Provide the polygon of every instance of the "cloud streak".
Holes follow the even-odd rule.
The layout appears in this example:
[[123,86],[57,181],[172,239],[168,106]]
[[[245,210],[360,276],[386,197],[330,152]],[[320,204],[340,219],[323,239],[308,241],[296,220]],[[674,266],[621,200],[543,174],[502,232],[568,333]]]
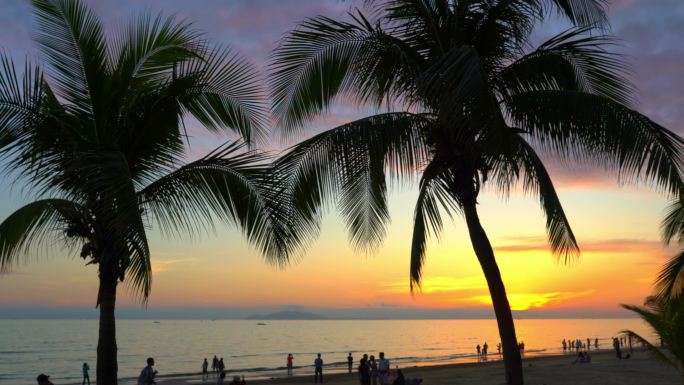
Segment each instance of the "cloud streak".
[[[590,295],[595,292],[593,290],[586,290],[588,291],[572,292],[559,292],[537,293],[508,293],[508,299],[512,310],[527,310],[537,308],[541,308],[547,305],[554,304],[559,304],[565,301]],[[469,297],[470,301],[485,305],[492,305],[491,297],[487,295]]]

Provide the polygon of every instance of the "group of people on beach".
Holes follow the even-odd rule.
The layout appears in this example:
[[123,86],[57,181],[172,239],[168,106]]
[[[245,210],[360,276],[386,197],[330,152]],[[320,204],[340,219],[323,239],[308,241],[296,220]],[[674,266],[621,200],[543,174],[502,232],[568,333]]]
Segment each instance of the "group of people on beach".
[[[479,343],[476,347],[477,354],[478,358],[478,360],[487,360],[489,346],[485,340],[484,345],[480,346]],[[501,343],[497,343],[497,350],[499,355],[501,355],[501,351],[502,347]]]
[[[247,385],[243,375],[242,377],[238,376],[233,376],[232,382],[227,382],[226,377],[227,374],[225,370],[226,366],[223,357],[218,358],[215,354],[211,364],[211,371],[217,378],[216,385]],[[202,379],[206,381],[209,377],[209,363],[207,358],[204,358],[201,366],[202,370]]]
[[[488,357],[488,352],[489,346],[486,341],[481,347],[478,343],[476,347],[478,361],[486,361]],[[519,352],[520,350],[521,355],[524,354],[525,344],[523,340],[518,343]],[[497,352],[500,356],[502,353],[502,346],[500,342],[497,345]]]
[[[390,385],[390,361],[385,358],[384,352],[379,352],[379,357],[377,361],[374,355],[363,354],[362,358],[358,362],[357,370],[360,385]],[[323,376],[324,360],[319,352],[313,362],[314,370],[314,383],[323,383]],[[406,379],[401,371],[397,369],[397,376],[391,385],[419,385],[423,379]],[[351,351],[346,358],[348,373],[350,374],[354,372],[354,358]],[[294,358],[292,354],[288,354],[287,359],[287,375],[292,376],[293,362]]]
[[[583,349],[586,350],[590,350],[592,345],[592,340],[589,338],[586,339],[586,344],[582,339],[576,338],[578,339],[562,339],[562,345],[563,351],[579,351]],[[598,338],[594,338],[594,348],[597,349],[599,348],[599,342]]]

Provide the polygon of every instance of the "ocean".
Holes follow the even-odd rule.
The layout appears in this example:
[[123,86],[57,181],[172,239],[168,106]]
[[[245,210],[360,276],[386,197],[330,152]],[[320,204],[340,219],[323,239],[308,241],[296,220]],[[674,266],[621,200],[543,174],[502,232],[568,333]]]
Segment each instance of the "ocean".
[[[495,320],[360,320],[262,321],[230,320],[203,321],[195,320],[117,320],[119,374],[122,383],[132,383],[144,366],[147,357],[154,357],[162,385],[164,375],[200,372],[203,358],[223,357],[230,375],[245,375],[247,379],[284,376],[287,353],[294,354],[295,375],[309,374],[316,354],[321,352],[327,372],[345,371],[347,354],[351,351],[356,362],[365,353],[377,355],[383,350],[393,366],[424,365],[476,361],[476,345],[488,342],[490,359],[498,359],[496,346],[499,341]],[[0,320],[0,383],[4,385],[33,384],[39,373],[47,373],[55,384],[80,384],[82,362],[89,362],[91,369],[91,378],[94,382],[98,323],[94,320]],[[601,349],[611,349],[611,338],[626,328],[648,335],[648,329],[640,319],[516,319],[518,339],[525,342],[525,356],[562,354],[561,340],[566,339],[599,339]]]

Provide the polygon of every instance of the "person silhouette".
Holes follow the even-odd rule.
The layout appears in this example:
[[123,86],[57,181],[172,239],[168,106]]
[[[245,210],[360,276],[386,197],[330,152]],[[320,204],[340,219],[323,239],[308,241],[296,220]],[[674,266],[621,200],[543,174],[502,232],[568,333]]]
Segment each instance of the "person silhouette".
[[155,378],[158,372],[153,368],[155,364],[154,358],[150,357],[146,360],[147,366],[143,368],[138,379],[138,385],[149,385],[156,384]]
[[314,361],[315,371],[315,375],[314,382],[316,383],[320,382],[321,384],[323,381],[322,373],[323,365],[323,361],[320,352],[319,354],[318,352],[317,357]]
[[348,371],[351,375],[352,372],[353,364],[353,357],[351,352],[349,352],[349,354],[347,358],[348,367]]
[[378,375],[378,366],[376,361],[374,355],[371,355],[368,362],[371,378],[371,385],[377,385]]
[[385,358],[385,353],[380,351],[379,356],[378,369],[378,373],[379,381],[381,385],[389,385],[389,378],[390,364],[389,360]]
[[488,352],[488,345],[486,341],[485,341],[482,347],[482,354],[486,359]]
[[290,352],[287,357],[287,372],[288,376],[292,376],[293,362],[293,356]]
[[49,376],[44,374],[39,374],[36,379],[38,385],[55,385],[50,381],[49,380]]
[[203,379],[207,377],[208,377],[208,366],[209,366],[207,358],[204,358],[204,360],[201,366],[202,370],[202,377]]
[[478,343],[476,347],[478,358],[481,354],[481,347]]
[[82,367],[82,371],[83,377],[82,385],[85,385],[87,380],[88,385],[90,385],[90,381],[89,374],[90,367],[89,367],[88,363],[84,362]]

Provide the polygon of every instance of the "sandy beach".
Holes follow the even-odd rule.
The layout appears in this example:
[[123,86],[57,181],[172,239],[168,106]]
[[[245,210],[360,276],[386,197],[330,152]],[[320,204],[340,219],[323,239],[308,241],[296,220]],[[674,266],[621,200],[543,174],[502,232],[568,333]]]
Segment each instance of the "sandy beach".
[[[573,359],[572,355],[532,358],[524,359],[525,379],[526,384],[539,385],[562,385],[589,384],[612,385],[669,385],[681,383],[681,378],[673,368],[664,365],[654,359],[650,353],[643,351],[635,351],[631,359],[625,360],[617,360],[612,352],[600,352],[592,355],[592,364],[570,364]],[[423,378],[423,385],[470,384],[487,385],[504,384],[503,373],[503,365],[501,361],[456,364],[418,367],[410,367],[402,369],[407,378]],[[280,385],[313,384],[313,376],[305,376],[273,379],[269,380],[250,380],[247,375],[246,381],[250,385]],[[200,381],[199,376],[159,378],[158,383],[167,385],[212,384],[216,382],[212,377],[207,381]],[[331,374],[324,377],[325,384],[346,385],[358,385],[357,374]]]

